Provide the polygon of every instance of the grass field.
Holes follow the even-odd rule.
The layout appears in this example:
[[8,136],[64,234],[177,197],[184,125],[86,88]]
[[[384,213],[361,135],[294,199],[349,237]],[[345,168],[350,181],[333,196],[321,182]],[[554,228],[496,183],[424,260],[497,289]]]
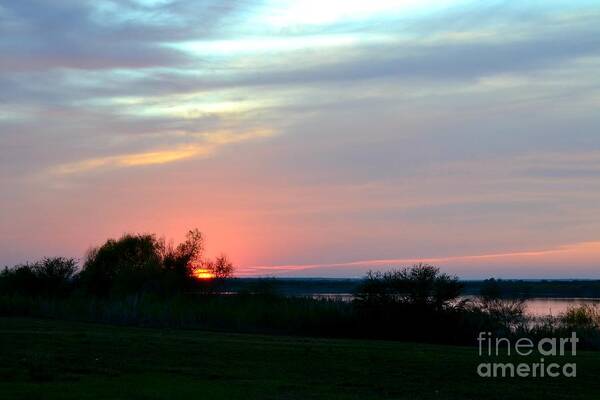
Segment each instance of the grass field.
[[574,360],[577,364],[577,378],[505,378],[485,379],[476,376],[476,366],[480,361],[475,348],[372,341],[337,340],[219,333],[187,330],[162,330],[34,319],[0,318],[0,399],[321,399],[597,399],[600,392],[600,353],[579,352]]

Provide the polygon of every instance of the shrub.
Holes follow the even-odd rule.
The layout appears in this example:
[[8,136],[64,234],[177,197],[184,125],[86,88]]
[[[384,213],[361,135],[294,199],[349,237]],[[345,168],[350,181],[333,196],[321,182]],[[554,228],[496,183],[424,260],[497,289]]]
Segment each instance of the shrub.
[[5,268],[0,276],[0,289],[2,293],[19,294],[34,296],[38,294],[41,288],[40,283],[32,267],[28,264],[18,265],[10,269],[6,266]]
[[509,299],[489,298],[483,297],[475,302],[475,306],[485,315],[489,318],[492,323],[496,326],[496,330],[506,331],[504,332],[495,332],[499,334],[504,334],[522,327],[525,322],[524,312],[525,310],[525,303],[523,299]]
[[34,271],[43,286],[43,292],[50,294],[63,294],[69,291],[78,268],[77,263],[74,259],[70,258],[57,257],[55,258],[45,258],[41,261],[33,264]]
[[57,257],[55,258],[45,258],[32,264],[27,264],[19,265],[11,269],[5,268],[0,277],[0,289],[3,293],[22,294],[30,296],[64,296],[72,289],[74,277],[77,270],[77,262],[70,258]]
[[417,264],[411,267],[385,272],[369,272],[356,292],[357,302],[367,305],[375,305],[404,304],[440,310],[448,306],[460,296],[462,286],[457,277],[441,273],[437,267],[425,264]]
[[564,313],[560,317],[560,321],[566,326],[573,329],[584,328],[598,328],[600,325],[600,310],[598,307],[591,305],[579,305],[581,306],[571,307]]
[[358,321],[358,328],[364,336],[381,338],[456,343],[469,343],[475,336],[473,325],[467,317],[467,311],[462,307],[463,303],[458,301],[462,286],[456,277],[441,273],[438,268],[425,264],[417,264],[411,267],[385,272],[369,272],[356,291],[354,304]]

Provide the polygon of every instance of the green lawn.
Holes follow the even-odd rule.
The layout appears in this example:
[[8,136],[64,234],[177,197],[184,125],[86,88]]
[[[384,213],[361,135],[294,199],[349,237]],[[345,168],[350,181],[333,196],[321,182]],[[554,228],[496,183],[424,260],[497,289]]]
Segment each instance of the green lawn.
[[578,376],[572,379],[508,378],[485,379],[476,376],[476,365],[480,362],[476,348],[471,348],[373,341],[338,340],[220,333],[185,330],[166,330],[122,327],[51,320],[0,318],[0,399],[303,399],[600,399],[600,353],[580,352],[575,358]]

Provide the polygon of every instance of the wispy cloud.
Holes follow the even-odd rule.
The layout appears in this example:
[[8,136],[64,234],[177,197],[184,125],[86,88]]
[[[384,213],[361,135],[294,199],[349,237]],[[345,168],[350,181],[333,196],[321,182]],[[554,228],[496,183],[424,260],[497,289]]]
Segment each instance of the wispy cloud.
[[219,148],[223,146],[261,138],[265,138],[273,135],[272,131],[257,131],[241,134],[234,134],[227,132],[212,133],[210,134],[202,133],[195,136],[204,136],[205,140],[199,143],[195,143],[177,146],[172,148],[158,149],[149,151],[101,157],[89,159],[58,165],[50,168],[49,172],[54,175],[63,175],[80,174],[97,170],[134,167],[165,164],[192,158],[197,158],[208,157],[214,154]]
[[[471,265],[476,265],[481,268],[485,268],[486,263],[508,262],[512,265],[527,265],[533,262],[539,264],[549,261],[549,257],[559,258],[561,262],[565,261],[565,256],[570,258],[573,262],[580,263],[582,258],[596,257],[600,255],[600,242],[582,242],[580,243],[568,244],[546,249],[525,251],[504,252],[500,253],[467,255],[439,257],[380,259],[335,263],[263,266],[246,267],[241,271],[243,275],[263,275],[278,274],[287,275],[295,273],[305,276],[324,273],[328,270],[347,270],[353,275],[359,274],[369,269],[386,269],[403,267],[418,263],[428,263],[451,269],[459,265],[463,267]],[[568,267],[565,263],[562,267]]]

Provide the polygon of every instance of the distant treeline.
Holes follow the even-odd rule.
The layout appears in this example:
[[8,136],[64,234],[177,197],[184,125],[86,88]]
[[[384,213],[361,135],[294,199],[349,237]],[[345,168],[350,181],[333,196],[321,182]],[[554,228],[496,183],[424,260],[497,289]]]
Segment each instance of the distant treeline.
[[484,288],[488,287],[492,284],[497,286],[500,296],[506,298],[541,298],[545,297],[568,298],[600,298],[600,280],[516,280],[492,279],[494,278],[482,281],[462,281],[464,289],[462,294],[469,295],[479,295]]
[[[536,297],[577,298],[600,298],[600,280],[530,280],[498,279],[491,278],[486,280],[461,280],[463,287],[462,295],[478,296],[492,285],[496,285],[500,296],[504,298],[532,298]],[[360,285],[363,279],[350,278],[236,278],[229,280],[226,284],[226,290],[230,292],[241,292],[250,290],[260,284],[264,285],[268,281],[273,289],[282,295],[289,296],[297,296],[335,294],[354,294]]]

